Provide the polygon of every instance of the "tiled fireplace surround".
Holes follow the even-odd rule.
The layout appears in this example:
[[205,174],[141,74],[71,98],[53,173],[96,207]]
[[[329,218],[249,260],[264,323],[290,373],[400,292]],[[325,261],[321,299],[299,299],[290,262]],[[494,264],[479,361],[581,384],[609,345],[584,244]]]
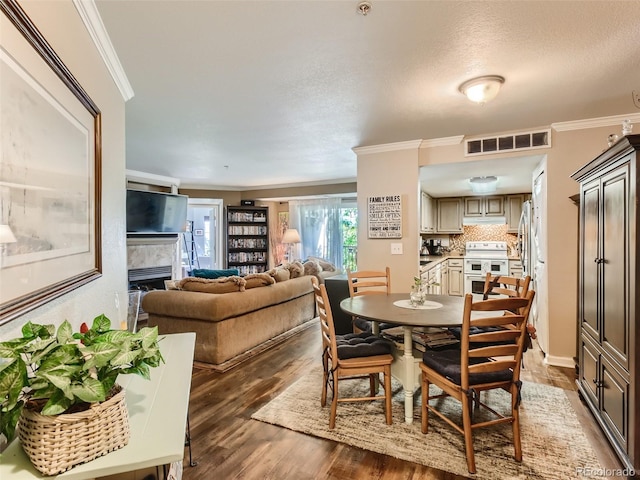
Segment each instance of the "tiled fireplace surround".
[[180,245],[178,235],[161,235],[159,236],[128,236],[127,241],[127,264],[129,283],[130,288],[146,289],[151,288],[163,288],[163,280],[176,279],[182,278],[181,270]]

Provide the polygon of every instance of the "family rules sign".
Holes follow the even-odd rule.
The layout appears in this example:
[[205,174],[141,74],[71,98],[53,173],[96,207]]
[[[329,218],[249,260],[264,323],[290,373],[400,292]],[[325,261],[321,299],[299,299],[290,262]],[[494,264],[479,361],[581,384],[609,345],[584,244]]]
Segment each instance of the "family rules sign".
[[368,238],[402,238],[402,204],[400,195],[384,195],[380,196],[369,196],[367,209],[368,227]]

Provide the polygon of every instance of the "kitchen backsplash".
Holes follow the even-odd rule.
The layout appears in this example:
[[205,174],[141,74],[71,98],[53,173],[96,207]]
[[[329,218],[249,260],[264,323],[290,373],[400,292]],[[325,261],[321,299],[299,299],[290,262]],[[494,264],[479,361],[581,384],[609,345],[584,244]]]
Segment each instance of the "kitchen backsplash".
[[515,252],[517,237],[515,234],[507,233],[507,225],[475,225],[473,226],[463,226],[464,233],[457,235],[450,235],[449,247],[451,251],[455,251],[464,252],[466,242],[473,241],[506,241],[509,255]]

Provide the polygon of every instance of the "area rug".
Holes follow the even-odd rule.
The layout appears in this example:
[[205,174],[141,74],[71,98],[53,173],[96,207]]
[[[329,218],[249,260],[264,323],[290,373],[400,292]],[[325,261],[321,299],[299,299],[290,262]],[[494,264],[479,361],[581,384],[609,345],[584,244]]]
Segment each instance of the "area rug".
[[[477,472],[474,476],[467,471],[463,437],[432,413],[429,417],[429,433],[425,435],[420,432],[420,398],[415,398],[414,423],[409,425],[404,422],[404,394],[399,383],[393,380],[393,426],[384,423],[383,402],[342,403],[338,405],[338,413],[335,430],[328,429],[330,406],[320,407],[321,370],[306,375],[252,415],[253,419],[280,426],[296,431],[350,445],[471,478],[495,480],[516,479],[585,479],[584,472],[597,471],[601,468],[594,451],[584,434],[568,398],[561,388],[526,382],[522,386],[521,423],[523,460],[520,464],[513,459],[512,430],[508,424],[474,431],[475,457]],[[368,393],[368,381],[341,381],[340,390],[341,396],[356,396]],[[508,411],[510,398],[504,391],[483,392],[483,400],[498,406],[497,411]],[[451,399],[442,400],[441,407],[459,413],[459,403]]]

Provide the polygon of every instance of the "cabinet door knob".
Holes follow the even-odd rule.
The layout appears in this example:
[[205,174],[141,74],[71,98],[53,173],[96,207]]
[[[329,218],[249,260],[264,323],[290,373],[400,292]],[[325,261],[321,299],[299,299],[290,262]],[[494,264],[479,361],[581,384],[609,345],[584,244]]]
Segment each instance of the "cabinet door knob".
[[602,258],[595,258],[594,261],[595,263],[600,264],[604,263],[604,259]]

